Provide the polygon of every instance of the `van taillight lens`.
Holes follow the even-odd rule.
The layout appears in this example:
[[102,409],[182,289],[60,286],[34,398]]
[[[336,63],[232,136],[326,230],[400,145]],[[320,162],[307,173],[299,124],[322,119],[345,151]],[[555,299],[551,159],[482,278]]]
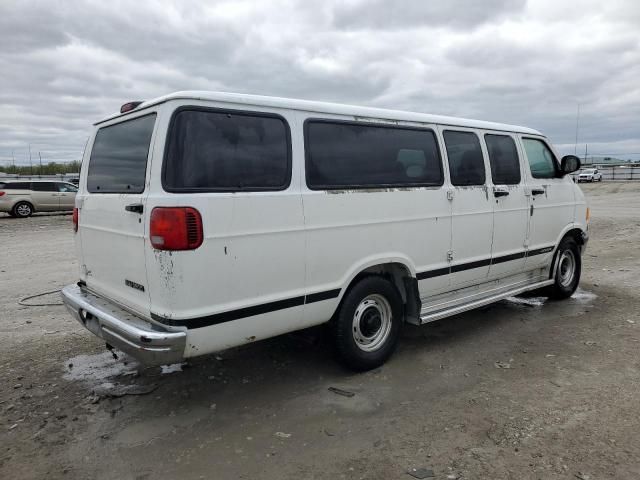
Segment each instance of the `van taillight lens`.
[[76,207],[74,207],[73,212],[72,218],[74,231],[75,232],[79,231],[78,230],[79,216],[79,209]]
[[150,240],[153,247],[160,250],[190,250],[198,248],[203,243],[203,232],[201,215],[196,209],[189,207],[156,207],[151,211],[150,226]]
[[6,195],[4,194],[7,192],[1,191],[0,191],[0,196]]

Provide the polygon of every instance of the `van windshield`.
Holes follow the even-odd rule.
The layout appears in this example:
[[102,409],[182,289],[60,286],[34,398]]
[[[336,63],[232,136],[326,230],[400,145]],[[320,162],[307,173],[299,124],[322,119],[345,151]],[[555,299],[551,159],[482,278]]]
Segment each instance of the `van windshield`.
[[151,139],[156,117],[155,113],[99,129],[96,135],[89,163],[87,182],[87,190],[92,193],[140,193],[144,191],[147,160]]

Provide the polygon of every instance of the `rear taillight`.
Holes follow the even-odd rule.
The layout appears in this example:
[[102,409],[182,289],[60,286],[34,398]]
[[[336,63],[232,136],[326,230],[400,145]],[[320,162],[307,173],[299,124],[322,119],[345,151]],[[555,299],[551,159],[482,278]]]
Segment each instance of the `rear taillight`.
[[203,232],[201,215],[196,209],[189,207],[156,207],[151,211],[150,226],[150,240],[153,247],[160,250],[190,250],[198,248],[203,243]]
[[4,195],[5,195],[6,192],[2,191],[0,191],[0,197]]
[[79,209],[76,207],[74,207],[73,212],[72,219],[74,232],[77,232],[78,230],[79,216]]

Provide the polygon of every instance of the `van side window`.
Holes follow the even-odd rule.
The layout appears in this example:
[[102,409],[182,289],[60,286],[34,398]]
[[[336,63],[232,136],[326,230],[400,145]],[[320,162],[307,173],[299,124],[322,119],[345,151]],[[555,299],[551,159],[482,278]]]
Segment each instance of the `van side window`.
[[458,186],[484,185],[486,178],[485,167],[481,148],[478,136],[474,133],[468,132],[448,130],[444,132],[444,138],[448,156],[451,179],[452,184]]
[[163,170],[163,187],[169,191],[238,191],[283,190],[289,186],[291,174],[290,134],[288,126],[282,117],[268,114],[188,108],[176,112],[172,121]]
[[507,135],[486,134],[485,137],[490,162],[493,184],[498,185],[512,185],[519,184],[521,179],[520,164],[515,143],[512,137]]
[[87,188],[90,193],[139,193],[144,192],[147,161],[156,115],[152,114],[100,128],[96,134],[90,158],[87,179]]
[[323,120],[308,120],[305,124],[306,178],[308,187],[312,189],[369,188],[399,186],[430,186],[443,185],[443,176],[440,156],[435,135],[432,130]]
[[554,155],[544,142],[538,139],[528,138],[523,138],[522,140],[533,178],[556,178],[558,169],[557,161]]
[[54,182],[33,182],[31,188],[34,191],[38,191],[51,192],[55,191],[57,192],[58,190]]
[[28,182],[10,182],[12,183],[0,184],[0,188],[6,190],[30,190],[32,185]]
[[74,186],[67,183],[58,182],[60,183],[56,183],[58,191],[61,192],[69,192],[76,193],[78,190],[78,188]]

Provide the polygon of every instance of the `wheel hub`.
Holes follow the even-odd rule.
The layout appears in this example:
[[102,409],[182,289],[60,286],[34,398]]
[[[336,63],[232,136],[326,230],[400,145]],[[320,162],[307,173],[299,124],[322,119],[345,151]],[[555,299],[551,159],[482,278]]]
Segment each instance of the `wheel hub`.
[[357,346],[362,350],[368,352],[374,351],[382,347],[389,335],[391,330],[392,320],[392,311],[389,302],[381,295],[374,294],[368,296],[361,301],[354,314],[352,328],[353,337]]
[[575,274],[576,262],[575,257],[573,251],[569,250],[565,250],[561,254],[558,265],[558,280],[560,284],[564,287],[569,287],[572,283],[574,279]]

